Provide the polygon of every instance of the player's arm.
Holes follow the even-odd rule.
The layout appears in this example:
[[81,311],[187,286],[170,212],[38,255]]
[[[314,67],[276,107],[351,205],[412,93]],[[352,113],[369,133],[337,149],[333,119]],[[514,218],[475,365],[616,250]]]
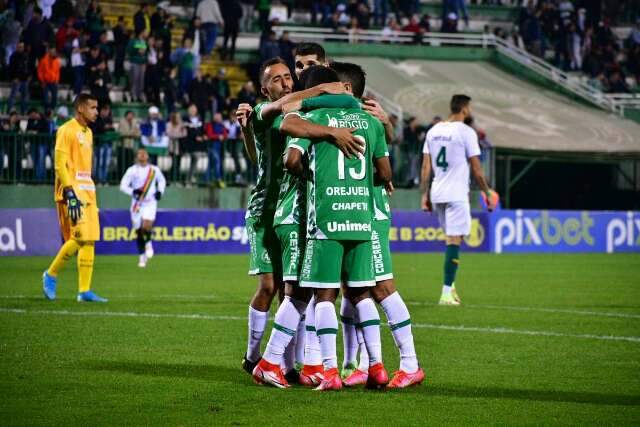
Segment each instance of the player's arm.
[[298,177],[305,177],[304,155],[311,144],[311,140],[298,138],[289,138],[287,142],[287,148],[284,155],[283,161],[284,165],[288,172]]
[[306,111],[322,108],[362,109],[359,101],[351,95],[346,93],[344,94],[324,94],[314,97],[285,104],[283,107],[283,113],[285,114],[290,112],[303,110]]
[[388,144],[392,143],[395,137],[395,131],[391,122],[388,115],[377,101],[372,99],[364,100],[362,108],[378,119],[384,127],[386,140]]
[[[423,154],[422,167],[421,172],[420,191],[422,195],[421,198],[421,208],[425,211],[431,211],[432,208],[429,196],[430,192],[431,178],[432,171],[430,154],[428,152]],[[426,147],[426,141],[425,144]]]
[[131,181],[132,175],[132,170],[130,167],[125,173],[121,180],[120,185],[120,191],[128,195],[129,196],[133,196],[133,192],[134,190],[132,187]]
[[253,129],[253,125],[250,119],[253,109],[249,104],[243,103],[238,106],[236,113],[236,116],[240,124],[243,141],[244,146],[249,159],[255,165],[257,161],[257,153],[255,141],[255,137]]
[[162,197],[165,191],[166,187],[166,180],[162,172],[159,168],[156,168],[156,188],[155,199],[159,201]]
[[62,193],[67,206],[68,215],[74,224],[82,216],[82,204],[75,193],[72,184],[71,175],[66,167],[69,160],[69,146],[71,141],[66,132],[59,132],[56,138],[54,161],[54,167],[57,178],[63,190]]
[[353,133],[358,129],[352,128],[336,128],[319,125],[304,119],[297,113],[287,114],[282,122],[280,128],[280,132],[287,136],[315,140],[322,140],[331,142],[344,153],[347,158],[350,158],[364,152],[364,148],[360,142]]
[[465,127],[465,136],[464,140],[465,146],[465,153],[470,163],[471,173],[474,179],[482,191],[486,196],[488,210],[491,211],[496,207],[494,204],[494,200],[492,196],[493,191],[489,186],[485,178],[480,159],[481,154],[476,131],[469,127]]
[[276,101],[270,103],[264,106],[261,111],[261,118],[265,120],[274,118],[283,113],[283,107],[285,104],[292,103],[323,94],[338,94],[345,93],[344,85],[339,82],[334,82],[332,83],[324,83],[311,88],[296,92],[291,93]]
[[374,159],[374,165],[376,169],[376,178],[379,184],[384,185],[388,189],[387,185],[391,183],[392,177],[392,170],[389,158],[388,156],[382,156]]

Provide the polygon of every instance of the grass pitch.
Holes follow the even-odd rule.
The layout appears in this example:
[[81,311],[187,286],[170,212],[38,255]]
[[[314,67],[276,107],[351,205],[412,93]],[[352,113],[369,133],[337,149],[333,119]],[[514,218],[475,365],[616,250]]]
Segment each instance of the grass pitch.
[[[136,267],[136,257],[97,257],[93,289],[111,300],[106,306],[75,303],[76,267],[70,264],[60,277],[58,301],[48,302],[41,297],[40,278],[49,258],[0,258],[0,425],[309,425],[408,425],[535,424],[612,425],[640,423],[640,261],[639,255],[463,255],[457,282],[464,307],[436,307],[440,289],[442,255],[394,255],[397,285],[410,308],[418,356],[427,374],[426,385],[396,392],[373,392],[360,389],[321,394],[301,387],[283,391],[254,385],[239,364],[246,345],[246,309],[256,281],[246,276],[247,260],[245,256],[156,256],[144,271]],[[382,330],[385,364],[390,372],[397,368],[398,357],[387,327]]]

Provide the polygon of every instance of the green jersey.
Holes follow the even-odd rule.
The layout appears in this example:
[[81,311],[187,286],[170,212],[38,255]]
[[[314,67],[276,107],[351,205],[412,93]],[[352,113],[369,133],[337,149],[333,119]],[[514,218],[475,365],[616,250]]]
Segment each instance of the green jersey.
[[310,176],[307,182],[307,238],[312,239],[351,240],[371,240],[374,211],[373,193],[374,187],[374,159],[384,157],[387,152],[384,130],[380,122],[368,113],[360,109],[320,108],[301,115],[302,118],[324,126],[348,128],[357,128],[355,134],[361,137],[365,144],[365,154],[357,158],[347,159],[341,151],[332,144],[323,142],[314,143],[306,139],[293,138],[288,141],[288,147],[297,149],[308,155]]
[[304,216],[306,212],[306,186],[304,180],[293,175],[285,171],[280,190],[274,218],[274,226],[285,224],[301,224],[304,220]]
[[262,110],[269,103],[262,103],[255,106],[252,121],[258,160],[258,172],[255,186],[250,194],[246,218],[268,216],[272,218],[276,208],[283,172],[282,158],[286,144],[286,138],[278,131],[283,118],[281,115],[269,120],[262,119]]

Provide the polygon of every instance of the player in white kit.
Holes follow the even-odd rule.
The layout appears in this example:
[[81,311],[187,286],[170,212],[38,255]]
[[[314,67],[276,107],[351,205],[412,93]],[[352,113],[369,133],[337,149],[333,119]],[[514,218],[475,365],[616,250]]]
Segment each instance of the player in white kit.
[[120,183],[121,191],[132,197],[130,213],[133,228],[137,230],[137,245],[139,257],[138,267],[146,267],[147,260],[153,257],[154,252],[151,240],[152,228],[156,218],[157,202],[161,199],[166,187],[165,177],[157,166],[149,164],[149,157],[147,151],[141,148],[137,151],[136,164],[128,168]]
[[471,217],[469,199],[469,191],[470,169],[481,190],[486,194],[490,212],[495,206],[493,191],[488,185],[484,176],[480,159],[481,152],[475,130],[464,123],[464,119],[471,116],[470,96],[462,95],[453,95],[450,104],[451,114],[447,120],[438,123],[431,128],[427,134],[423,149],[423,159],[421,179],[421,189],[422,193],[421,208],[426,211],[435,211],[446,236],[446,248],[444,266],[444,283],[439,304],[444,305],[460,305],[460,300],[455,289],[454,281],[459,262],[459,251],[463,237],[469,235],[471,230]]

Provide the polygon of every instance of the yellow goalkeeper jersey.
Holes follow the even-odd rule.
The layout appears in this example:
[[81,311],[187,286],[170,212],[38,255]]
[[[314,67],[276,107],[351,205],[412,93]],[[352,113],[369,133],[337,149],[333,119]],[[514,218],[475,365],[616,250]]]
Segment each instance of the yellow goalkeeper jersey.
[[[91,129],[82,125],[74,118],[63,125],[57,130],[56,137],[55,152],[64,152],[67,156],[66,168],[69,174],[72,186],[77,196],[83,203],[90,204],[96,204],[96,190],[91,174],[93,155],[93,138]],[[59,178],[56,173],[55,186],[55,202],[63,201],[63,187]]]

